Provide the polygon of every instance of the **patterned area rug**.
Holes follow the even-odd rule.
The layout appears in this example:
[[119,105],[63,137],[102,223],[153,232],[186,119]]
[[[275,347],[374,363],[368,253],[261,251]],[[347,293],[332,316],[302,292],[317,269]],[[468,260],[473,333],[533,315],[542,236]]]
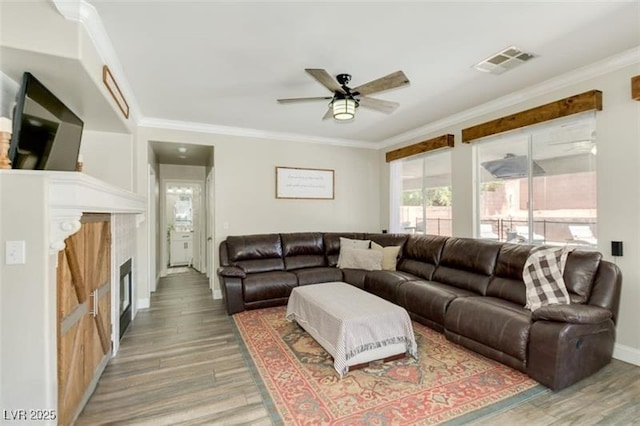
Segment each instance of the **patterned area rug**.
[[413,323],[420,359],[407,358],[387,363],[376,362],[366,368],[350,372],[340,380],[333,367],[333,359],[314,339],[295,323],[285,321],[286,306],[246,311],[232,316],[263,383],[283,423],[299,425],[311,424],[342,425],[428,425],[445,423],[462,424],[509,408],[548,390],[524,374],[469,351],[447,340],[443,335],[417,323]]

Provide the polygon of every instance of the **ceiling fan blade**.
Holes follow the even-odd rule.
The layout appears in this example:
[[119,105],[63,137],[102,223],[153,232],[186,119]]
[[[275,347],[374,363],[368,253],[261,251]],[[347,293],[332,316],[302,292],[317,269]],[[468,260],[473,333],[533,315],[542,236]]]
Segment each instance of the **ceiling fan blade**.
[[330,100],[333,98],[330,96],[327,96],[323,97],[312,97],[298,98],[278,99],[277,102],[282,103],[307,102],[306,101],[326,100]]
[[394,111],[400,104],[396,102],[389,101],[363,96],[361,96],[359,100],[359,105],[365,107],[377,110],[386,113],[390,113]]
[[359,92],[360,95],[366,95],[410,84],[409,80],[403,71],[397,71],[388,75],[364,84],[352,89],[352,92]]
[[329,119],[333,117],[333,112],[331,107],[329,107],[323,117],[322,120],[325,120]]
[[334,93],[337,92],[345,94],[345,92],[335,79],[324,69],[306,69],[304,70],[313,77],[320,83],[332,92]]

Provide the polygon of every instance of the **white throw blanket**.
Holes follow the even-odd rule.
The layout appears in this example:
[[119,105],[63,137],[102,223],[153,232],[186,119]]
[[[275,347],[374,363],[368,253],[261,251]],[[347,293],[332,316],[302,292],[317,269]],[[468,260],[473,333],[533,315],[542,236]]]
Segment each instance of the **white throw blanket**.
[[406,310],[385,300],[345,283],[335,282],[301,286],[294,289],[289,299],[286,316],[287,321],[295,321],[309,331],[307,326],[315,330],[316,340],[334,357],[334,367],[341,376],[348,372],[348,360],[363,352],[393,344],[404,343],[407,353],[417,359],[417,347],[410,318]]

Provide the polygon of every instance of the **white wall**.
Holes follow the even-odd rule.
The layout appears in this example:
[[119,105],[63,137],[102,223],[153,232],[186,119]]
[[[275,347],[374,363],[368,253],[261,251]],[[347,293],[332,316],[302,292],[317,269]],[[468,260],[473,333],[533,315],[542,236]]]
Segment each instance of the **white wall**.
[[[148,128],[138,128],[138,153],[146,157],[148,141],[202,144],[215,147],[215,158],[214,173],[215,180],[214,245],[217,264],[217,247],[229,235],[237,235],[261,233],[314,231],[353,231],[380,232],[380,219],[378,207],[380,203],[380,189],[378,155],[375,150],[366,149],[207,134],[193,132]],[[319,168],[335,170],[335,200],[284,200],[275,198],[275,166]],[[138,187],[146,186],[146,176],[138,172]],[[139,159],[138,166],[146,164],[146,160]]]
[[[607,260],[617,262],[623,273],[622,297],[617,330],[618,334],[615,357],[640,365],[640,332],[638,328],[637,308],[640,304],[640,205],[640,102],[631,99],[630,88],[630,77],[640,74],[640,63],[608,74],[569,86],[545,95],[529,99],[515,106],[503,109],[436,130],[423,136],[422,140],[448,133],[455,134],[455,145],[452,152],[453,219],[453,232],[455,236],[474,237],[474,201],[475,195],[473,169],[473,145],[461,143],[461,129],[490,120],[594,89],[603,91],[603,111],[596,113],[597,153],[598,230],[599,240],[598,248]],[[407,144],[400,144],[380,150],[379,157],[382,180],[381,226],[387,226],[389,219],[389,166],[384,160],[384,153]],[[610,254],[610,243],[613,239],[624,242],[624,257],[615,259]]]
[[50,255],[48,249],[49,224],[44,217],[45,202],[48,198],[48,187],[39,173],[13,175],[0,173],[0,203],[2,207],[2,220],[0,224],[1,243],[3,248],[6,241],[24,241],[26,248],[26,264],[6,265],[3,258],[0,264],[0,339],[2,346],[0,365],[0,406],[7,410],[36,407],[44,409],[57,409],[56,338],[56,280],[55,270],[56,256]]
[[159,164],[159,171],[160,179],[165,180],[195,180],[204,183],[206,176],[206,170],[205,166],[190,166],[166,164]]
[[80,38],[79,25],[65,20],[55,9],[49,1],[40,0],[36,1],[0,1],[0,38],[2,45],[64,57],[73,57],[77,55],[77,46]]
[[134,139],[132,135],[128,134],[91,131],[83,131],[80,153],[83,161],[83,173],[87,174],[129,191],[133,190],[133,147]]
[[[112,313],[111,317],[112,331],[113,353],[116,354],[119,347],[120,331],[120,313],[119,309],[120,297],[120,268],[127,260],[132,259],[132,296],[131,294],[132,306],[131,313],[134,318],[139,308],[138,287],[138,280],[135,265],[139,260],[135,257],[136,247],[135,233],[136,223],[135,216],[130,214],[115,214],[111,216],[111,235],[112,241],[111,272],[112,292],[111,296],[112,300],[111,305]],[[149,301],[142,307],[149,307]]]

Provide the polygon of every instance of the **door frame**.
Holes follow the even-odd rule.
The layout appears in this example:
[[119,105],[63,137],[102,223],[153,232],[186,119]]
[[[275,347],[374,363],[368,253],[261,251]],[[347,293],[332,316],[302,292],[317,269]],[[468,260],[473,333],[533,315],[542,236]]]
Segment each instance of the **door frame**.
[[[200,199],[200,205],[198,229],[198,238],[193,240],[193,245],[198,244],[198,247],[203,247],[205,239],[205,229],[203,218],[205,217],[204,198],[202,195],[206,181],[190,179],[182,179],[166,178],[161,180],[160,205],[161,228],[160,232],[161,238],[161,251],[162,271],[161,276],[167,276],[169,257],[169,248],[167,232],[168,226],[168,221],[166,216],[167,204],[166,192],[169,185],[193,185],[199,187],[198,195]],[[203,254],[201,248],[200,250],[198,264],[198,268],[202,268],[203,260]],[[194,267],[196,266],[194,258]]]
[[158,277],[156,268],[157,240],[156,238],[159,224],[157,222],[157,210],[159,201],[156,195],[158,188],[156,174],[151,164],[148,164],[148,175],[149,179],[148,192],[148,227],[149,231],[148,244],[148,274],[150,285],[150,292],[155,292],[156,290]]
[[214,213],[215,197],[215,181],[214,168],[212,167],[206,177],[205,186],[205,200],[206,222],[206,231],[207,235],[206,244],[207,277],[209,278],[209,286],[212,291],[214,290],[215,280],[215,217]]

